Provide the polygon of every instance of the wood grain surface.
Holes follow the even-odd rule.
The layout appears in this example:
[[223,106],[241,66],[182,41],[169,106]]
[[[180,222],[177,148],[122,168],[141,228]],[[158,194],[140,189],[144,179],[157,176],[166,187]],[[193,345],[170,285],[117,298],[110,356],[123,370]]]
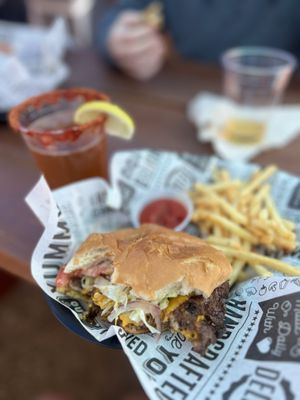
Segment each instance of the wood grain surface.
[[[105,66],[97,54],[88,49],[75,52],[69,55],[67,60],[71,68],[71,75],[64,86],[69,87],[82,86],[93,87],[110,95],[113,101],[121,105],[133,115],[137,125],[137,133],[133,141],[129,142],[109,138],[109,155],[118,150],[137,148],[150,148],[179,151],[186,151],[196,154],[213,154],[211,145],[199,143],[196,139],[196,129],[186,118],[186,107],[189,100],[200,91],[221,92],[221,71],[217,66],[199,64],[174,58],[169,61],[161,73],[149,82],[136,82],[124,76],[117,71]],[[42,228],[24,202],[24,198],[39,177],[39,173],[20,137],[3,124],[0,129],[0,267],[28,281],[32,281],[29,264],[32,252],[42,232]],[[253,161],[263,164],[274,163],[281,168],[300,176],[300,137],[287,146],[279,150],[267,151]],[[295,77],[289,87],[285,101],[293,103],[300,102],[300,79]]]

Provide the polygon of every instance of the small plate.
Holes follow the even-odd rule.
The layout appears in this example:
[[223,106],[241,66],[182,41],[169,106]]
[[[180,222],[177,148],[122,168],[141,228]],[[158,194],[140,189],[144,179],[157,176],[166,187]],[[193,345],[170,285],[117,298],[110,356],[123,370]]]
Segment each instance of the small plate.
[[1,110],[0,111],[0,123],[7,123],[7,114],[8,112]]
[[106,347],[116,349],[122,349],[121,345],[119,341],[116,336],[114,336],[104,341],[100,342],[95,339],[92,335],[90,335],[70,311],[65,307],[54,300],[50,296],[45,295],[48,304],[52,312],[61,324],[74,333],[84,339],[96,344],[105,346]]

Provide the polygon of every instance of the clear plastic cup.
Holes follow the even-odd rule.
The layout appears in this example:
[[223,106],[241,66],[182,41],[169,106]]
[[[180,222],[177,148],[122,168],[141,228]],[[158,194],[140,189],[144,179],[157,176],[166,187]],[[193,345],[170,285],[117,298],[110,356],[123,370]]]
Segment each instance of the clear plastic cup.
[[106,136],[104,127],[105,117],[102,116],[88,123],[81,125],[75,124],[73,120],[74,114],[77,108],[86,102],[94,100],[109,100],[107,96],[92,89],[84,88],[75,88],[49,92],[29,99],[16,107],[10,112],[9,119],[10,127],[21,134],[37,165],[44,175],[49,185],[52,189],[80,180],[96,176],[107,178],[107,159]]
[[270,48],[260,47],[242,47],[228,50],[222,56],[222,62],[224,73],[224,93],[227,98],[232,101],[234,106],[230,114],[224,124],[221,134],[227,140],[236,144],[247,145],[252,145],[262,141],[266,132],[266,125],[271,115],[272,107],[279,103],[286,88],[292,73],[296,67],[297,63],[296,58],[289,53],[284,51]]

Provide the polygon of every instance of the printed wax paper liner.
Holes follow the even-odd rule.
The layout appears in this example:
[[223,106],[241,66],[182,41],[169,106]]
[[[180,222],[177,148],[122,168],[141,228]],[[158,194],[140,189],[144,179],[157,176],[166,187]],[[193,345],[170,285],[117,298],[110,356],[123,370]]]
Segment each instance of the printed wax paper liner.
[[198,130],[197,136],[200,142],[211,142],[216,152],[223,158],[229,160],[249,160],[257,155],[261,152],[273,148],[281,148],[296,138],[300,132],[300,109],[299,105],[286,105],[274,106],[271,111],[262,107],[259,110],[258,118],[269,113],[270,117],[267,122],[266,134],[262,142],[254,145],[248,146],[235,145],[222,138],[219,134],[223,127],[225,122],[235,111],[235,105],[224,97],[209,93],[204,92],[195,96],[188,105],[187,113],[189,118],[196,126]]
[[[280,273],[268,278],[256,278],[234,287],[227,302],[224,335],[201,356],[193,351],[191,345],[182,335],[168,332],[163,333],[159,340],[150,334],[138,335],[126,334],[121,328],[108,325],[98,320],[82,326],[100,342],[116,334],[146,392],[150,399],[174,400],[179,399],[247,399],[250,395],[265,399],[296,399],[300,388],[298,376],[300,372],[300,277],[284,277]],[[72,299],[55,292],[55,278],[59,267],[69,260],[78,244],[92,232],[105,232],[121,227],[130,226],[130,209],[142,194],[162,188],[169,188],[186,191],[195,182],[208,182],[215,167],[227,168],[235,178],[245,178],[258,167],[253,165],[223,161],[209,157],[144,150],[121,152],[114,156],[111,163],[111,187],[103,180],[96,178],[66,186],[51,193],[42,177],[25,200],[46,228],[32,255],[32,274],[45,293],[70,309],[80,322],[80,315],[87,306],[81,301]],[[296,222],[299,239],[300,213],[300,179],[284,172],[278,172],[272,179],[272,193],[282,215]],[[292,265],[300,266],[300,248],[283,258]],[[186,229],[193,233],[192,225]]]

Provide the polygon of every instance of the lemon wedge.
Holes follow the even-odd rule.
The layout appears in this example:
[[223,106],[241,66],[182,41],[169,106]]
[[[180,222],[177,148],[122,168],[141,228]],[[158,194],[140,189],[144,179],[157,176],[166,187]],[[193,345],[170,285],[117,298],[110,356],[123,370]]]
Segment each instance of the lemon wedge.
[[105,129],[108,135],[118,137],[126,140],[130,140],[133,136],[135,131],[135,125],[133,119],[122,109],[118,106],[114,104],[104,101],[92,101],[83,104],[75,111],[74,118],[74,123],[81,125],[90,122],[103,114],[107,115],[107,119],[105,125]]

